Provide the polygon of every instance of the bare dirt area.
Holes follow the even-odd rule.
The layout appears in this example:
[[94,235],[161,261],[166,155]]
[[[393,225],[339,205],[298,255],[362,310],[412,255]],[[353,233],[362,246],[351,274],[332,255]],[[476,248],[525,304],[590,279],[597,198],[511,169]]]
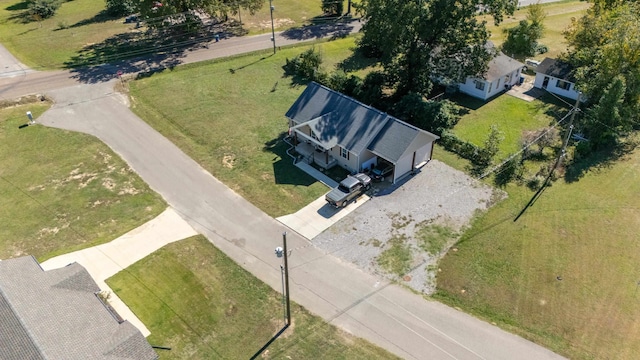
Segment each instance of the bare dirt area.
[[374,189],[372,199],[363,205],[312,240],[314,245],[357,266],[367,272],[381,275],[403,283],[416,290],[428,294],[434,292],[438,260],[455,244],[460,234],[478,211],[484,211],[505,197],[505,193],[482,183],[436,160],[432,160],[416,174],[395,185],[384,183]]

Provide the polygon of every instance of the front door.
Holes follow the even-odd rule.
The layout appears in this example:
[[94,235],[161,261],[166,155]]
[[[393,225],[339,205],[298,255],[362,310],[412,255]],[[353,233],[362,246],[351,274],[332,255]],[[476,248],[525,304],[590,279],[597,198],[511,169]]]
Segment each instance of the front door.
[[547,88],[549,81],[549,77],[545,76],[543,81],[542,88],[545,89]]

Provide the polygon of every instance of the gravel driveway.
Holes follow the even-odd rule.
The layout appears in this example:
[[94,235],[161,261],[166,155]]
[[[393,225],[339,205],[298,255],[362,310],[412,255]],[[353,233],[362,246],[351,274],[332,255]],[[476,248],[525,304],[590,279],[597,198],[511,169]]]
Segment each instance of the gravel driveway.
[[366,272],[382,275],[392,279],[401,281],[415,290],[429,294],[435,290],[435,277],[438,261],[454,243],[475,214],[488,208],[505,197],[505,193],[484,184],[436,160],[432,160],[415,175],[396,185],[384,184],[374,189],[372,199],[313,239],[314,245],[354,264]]

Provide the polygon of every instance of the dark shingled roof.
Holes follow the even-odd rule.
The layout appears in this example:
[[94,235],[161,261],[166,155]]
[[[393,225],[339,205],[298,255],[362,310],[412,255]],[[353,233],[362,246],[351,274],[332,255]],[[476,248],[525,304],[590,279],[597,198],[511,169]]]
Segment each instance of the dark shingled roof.
[[573,76],[573,67],[568,63],[556,59],[546,58],[536,67],[536,72],[551,76],[559,79],[575,83],[575,79]]
[[491,82],[503,76],[519,69],[525,66],[524,64],[500,52],[490,61],[488,65],[488,69],[484,76],[484,79]]
[[159,358],[141,333],[127,321],[120,323],[95,294],[100,290],[87,271],[81,265],[74,263],[60,269],[44,271],[33,257],[29,256],[0,261],[0,354],[1,360],[89,359],[118,359],[153,360]]
[[328,148],[338,145],[345,148],[354,153],[360,154],[367,148],[377,155],[393,162],[397,161],[403,154],[416,149],[419,140],[435,141],[437,136],[403,122],[374,108],[363,104],[354,99],[334,91],[315,82],[311,82],[285,115],[296,122],[298,126],[307,125],[314,131],[323,147]]

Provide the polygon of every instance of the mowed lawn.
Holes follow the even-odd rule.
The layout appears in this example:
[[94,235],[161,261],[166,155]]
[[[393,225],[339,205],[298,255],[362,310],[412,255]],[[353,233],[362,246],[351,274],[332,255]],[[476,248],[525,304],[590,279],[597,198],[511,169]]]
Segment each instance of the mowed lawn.
[[110,241],[153,218],[166,208],[164,201],[154,192],[116,155],[104,144],[92,136],[55,129],[37,125],[19,129],[20,125],[27,123],[26,111],[31,111],[36,118],[48,108],[49,104],[37,103],[0,110],[0,225],[0,259],[31,255],[42,261],[54,256]]
[[[305,87],[294,86],[289,78],[283,77],[283,66],[287,58],[293,58],[309,47],[295,47],[281,50],[275,56],[267,52],[232,59],[182,67],[131,83],[132,108],[137,114],[174,143],[225,184],[271,216],[279,216],[295,212],[327,191],[326,187],[297,168],[286,151],[290,147],[281,139],[288,132],[288,122],[284,115]],[[313,44],[325,57],[325,66],[329,71],[339,61],[347,57],[354,42],[353,38]]]
[[[171,347],[170,351],[157,350],[161,359],[248,359],[255,353],[280,329],[284,326],[282,296],[241,268],[200,235],[164,247],[107,280],[108,284],[145,324],[151,332],[148,341],[154,345]],[[268,354],[258,358],[279,359],[398,359],[395,356],[359,338],[354,337],[310,314],[296,303],[291,304],[292,325],[268,349]]]
[[[533,192],[522,186],[510,185],[506,187],[509,197],[478,218],[456,246],[457,251],[448,253],[439,266],[437,299],[475,314],[536,342],[570,358],[579,359],[636,359],[640,351],[640,325],[637,320],[640,316],[640,246],[637,235],[640,231],[640,182],[640,153],[636,151],[613,165],[589,172],[577,182],[567,183],[560,179],[544,191],[539,199],[514,223],[516,217],[533,196]],[[440,157],[437,151],[434,156],[461,168],[460,159],[447,153]]]
[[[540,44],[546,45],[549,49],[548,53],[532,56],[531,58],[541,60],[547,57],[554,58],[566,51],[566,43],[562,33],[571,23],[572,18],[579,18],[586,13],[586,10],[592,5],[588,2],[571,0],[572,1],[561,1],[552,3],[542,4],[545,12],[547,16],[544,22],[545,30],[543,36],[539,41]],[[506,40],[506,35],[502,29],[516,27],[519,21],[526,19],[527,13],[526,7],[523,7],[516,11],[513,16],[505,18],[498,28],[495,26],[492,19],[486,17],[488,28],[492,33],[490,39],[496,45],[500,45]]]
[[540,99],[529,102],[506,94],[502,94],[485,103],[465,95],[457,95],[455,101],[464,108],[467,112],[453,129],[453,133],[461,138],[479,146],[483,146],[492,125],[496,125],[503,136],[500,146],[500,151],[496,158],[501,159],[520,150],[522,146],[522,137],[524,132],[541,129],[554,125],[568,113],[565,104],[559,102],[549,95]]

